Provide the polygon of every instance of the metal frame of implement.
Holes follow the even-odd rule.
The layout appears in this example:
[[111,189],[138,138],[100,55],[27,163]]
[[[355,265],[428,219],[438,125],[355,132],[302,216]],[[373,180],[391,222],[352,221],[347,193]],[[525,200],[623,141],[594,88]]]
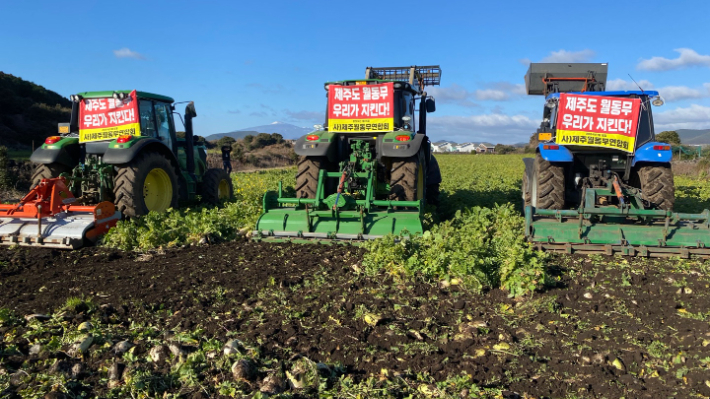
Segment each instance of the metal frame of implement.
[[[353,150],[349,163],[343,161],[340,172],[329,172],[324,169],[319,170],[317,188],[315,198],[285,198],[280,181],[277,192],[269,191],[263,196],[263,212],[252,235],[253,240],[301,242],[342,243],[351,243],[356,244],[390,234],[398,234],[405,231],[415,235],[423,233],[421,215],[424,205],[424,199],[413,201],[395,201],[374,199],[378,184],[376,176],[376,161],[369,157],[369,143],[357,140],[352,144]],[[326,179],[337,179],[340,178],[338,192],[325,197]],[[354,182],[351,187],[346,181]]]
[[117,223],[121,216],[120,212],[116,211],[114,204],[107,201],[91,206],[72,205],[76,200],[67,186],[64,177],[44,179],[25,196],[18,204],[10,205],[0,205],[0,245],[38,246],[65,249],[75,249],[83,245],[85,239],[95,241]]
[[[645,209],[637,190],[632,188],[620,188],[616,181],[605,188],[586,188],[583,196],[584,200],[578,209],[566,210],[549,210],[535,209],[531,206],[525,207],[525,235],[538,249],[569,253],[590,254],[594,253],[610,255],[618,254],[631,256],[662,257],[680,256],[686,258],[693,256],[710,257],[710,248],[706,246],[710,241],[710,209],[697,214]],[[620,197],[620,206],[597,206],[597,197],[614,197]],[[632,201],[625,200],[628,195]]]

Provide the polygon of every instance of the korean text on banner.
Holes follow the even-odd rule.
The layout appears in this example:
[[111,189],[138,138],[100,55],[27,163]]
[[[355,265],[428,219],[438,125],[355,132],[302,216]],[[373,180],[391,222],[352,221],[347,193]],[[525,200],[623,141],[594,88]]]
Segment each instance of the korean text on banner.
[[111,140],[123,135],[140,135],[140,130],[137,95],[135,89],[124,100],[109,98],[81,99],[79,114],[80,124],[79,128],[80,142],[87,142],[107,140]]
[[393,83],[391,83],[352,86],[330,85],[328,91],[329,106],[328,113],[328,127],[330,132],[345,132],[349,133],[366,132],[386,132],[394,130],[394,90]]
[[617,149],[630,153],[634,153],[639,118],[640,98],[627,98],[596,96],[562,93],[560,99],[557,123],[556,144],[591,146]]

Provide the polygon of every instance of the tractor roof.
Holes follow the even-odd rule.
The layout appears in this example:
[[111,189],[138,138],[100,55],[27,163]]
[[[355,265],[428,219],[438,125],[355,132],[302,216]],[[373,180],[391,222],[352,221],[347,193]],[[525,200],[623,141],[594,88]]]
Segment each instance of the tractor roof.
[[[105,98],[112,97],[114,92],[117,93],[123,93],[130,94],[133,90],[114,90],[110,91],[100,91],[88,92],[76,93],[84,98]],[[140,98],[152,99],[153,100],[172,103],[176,100],[170,97],[142,91],[137,91],[137,96]]]
[[[593,91],[585,92],[570,92],[566,94],[579,94],[583,95],[604,96],[622,97],[639,96],[643,96],[654,97],[659,96],[659,92],[654,90],[647,90],[643,91],[607,91],[591,92]],[[559,98],[560,93],[550,93],[545,99],[555,98]]]

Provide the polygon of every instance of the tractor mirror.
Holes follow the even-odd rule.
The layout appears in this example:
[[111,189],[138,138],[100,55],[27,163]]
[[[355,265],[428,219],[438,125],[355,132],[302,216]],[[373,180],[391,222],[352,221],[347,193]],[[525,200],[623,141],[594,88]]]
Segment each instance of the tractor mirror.
[[435,103],[435,99],[430,97],[426,99],[426,111],[427,113],[431,113],[435,112],[436,108]]
[[185,115],[190,117],[193,118],[197,116],[194,104],[194,102],[190,102],[186,107],[185,111]]

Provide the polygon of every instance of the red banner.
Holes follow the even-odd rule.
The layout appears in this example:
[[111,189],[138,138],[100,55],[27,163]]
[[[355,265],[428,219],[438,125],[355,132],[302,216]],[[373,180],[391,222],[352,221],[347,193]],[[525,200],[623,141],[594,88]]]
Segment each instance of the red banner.
[[330,84],[328,90],[328,99],[329,103],[328,116],[329,121],[328,126],[330,132],[386,132],[394,130],[394,90],[393,83],[346,86]]
[[602,96],[561,93],[558,107],[556,143],[568,145],[576,145],[612,148],[634,153],[640,107],[640,98],[606,97]]
[[123,135],[140,135],[140,128],[137,95],[135,89],[123,100],[111,98],[104,98],[82,99],[79,111],[80,127],[79,125],[80,142],[85,142],[107,140],[112,140]]

